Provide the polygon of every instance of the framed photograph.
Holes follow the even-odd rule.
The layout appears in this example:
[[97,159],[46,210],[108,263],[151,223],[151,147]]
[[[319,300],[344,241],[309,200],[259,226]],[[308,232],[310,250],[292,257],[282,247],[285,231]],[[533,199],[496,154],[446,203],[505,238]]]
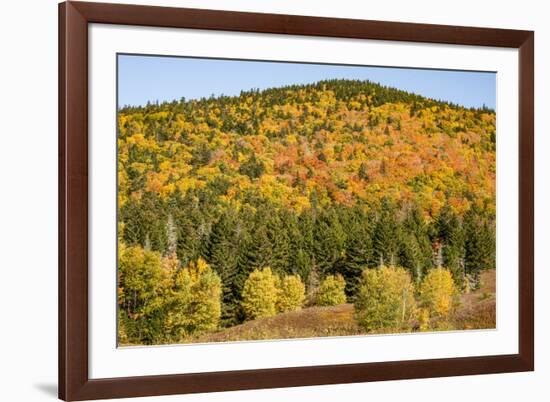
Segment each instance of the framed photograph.
[[526,31],[97,3],[65,2],[59,8],[59,397],[65,401],[526,371],[534,370],[533,260],[534,32]]

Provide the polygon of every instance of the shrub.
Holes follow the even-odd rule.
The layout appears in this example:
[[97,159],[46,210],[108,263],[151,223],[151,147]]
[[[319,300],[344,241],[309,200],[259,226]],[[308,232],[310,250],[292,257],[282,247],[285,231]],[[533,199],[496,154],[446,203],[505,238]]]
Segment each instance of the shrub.
[[321,283],[317,293],[316,300],[316,304],[322,306],[332,306],[340,304],[346,303],[345,286],[345,280],[341,275],[337,274],[336,276],[332,275],[327,276]]
[[279,282],[279,288],[276,307],[278,312],[287,312],[301,309],[305,298],[305,287],[301,280],[300,276],[296,275],[289,275],[283,277]]
[[253,319],[272,316],[276,314],[277,293],[276,278],[268,266],[262,270],[256,269],[251,273],[245,282],[242,293],[242,306],[247,319]]
[[431,317],[446,318],[456,305],[458,293],[451,272],[443,268],[437,268],[430,271],[425,277],[420,287],[419,295],[422,306],[428,310]]
[[405,269],[398,267],[382,267],[378,269],[368,269],[364,270],[359,284],[358,293],[354,306],[355,317],[359,325],[368,331],[391,328],[398,329],[410,326],[412,320],[416,311],[416,303],[414,297],[414,289],[410,275]]

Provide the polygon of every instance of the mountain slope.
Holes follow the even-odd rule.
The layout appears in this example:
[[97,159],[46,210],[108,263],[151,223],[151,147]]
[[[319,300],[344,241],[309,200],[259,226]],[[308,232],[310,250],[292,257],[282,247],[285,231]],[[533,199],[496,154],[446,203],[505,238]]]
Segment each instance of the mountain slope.
[[474,202],[486,206],[494,203],[495,185],[495,114],[488,110],[471,110],[431,100],[368,82],[336,80],[312,85],[246,92],[237,97],[224,97],[122,109],[119,115],[119,184],[122,205],[130,196],[139,198],[148,191],[166,198],[178,191],[216,186],[220,201],[233,202],[254,195],[268,198],[283,206],[299,210],[310,207],[312,194],[322,203],[352,204],[357,200],[376,202],[384,195],[394,200],[414,200],[427,214],[435,215],[446,202],[462,214]]
[[240,95],[120,108],[118,116],[118,175],[119,239],[122,244],[150,249],[162,256],[176,256],[179,265],[186,266],[202,257],[213,269],[222,281],[222,325],[229,326],[244,321],[241,301],[243,284],[253,269],[270,267],[276,275],[298,274],[310,293],[330,273],[344,276],[347,296],[352,300],[362,269],[394,264],[406,268],[417,283],[436,265],[450,269],[460,289],[476,284],[480,271],[495,268],[495,113],[488,109],[468,109],[365,81],[331,80],[314,84],[244,92]]

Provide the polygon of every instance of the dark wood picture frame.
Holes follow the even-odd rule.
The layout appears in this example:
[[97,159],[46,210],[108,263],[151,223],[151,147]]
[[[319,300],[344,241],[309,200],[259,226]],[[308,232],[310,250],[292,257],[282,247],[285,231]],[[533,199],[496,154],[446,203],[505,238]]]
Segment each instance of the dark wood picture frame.
[[[526,31],[327,18],[98,3],[66,2],[59,5],[59,398],[66,400],[78,400],[237,390],[450,376],[527,371],[534,370],[534,96],[534,32]],[[101,379],[90,379],[88,375],[88,99],[88,27],[90,23],[114,24],[332,37],[519,48],[519,269],[519,354],[505,355],[285,368]]]

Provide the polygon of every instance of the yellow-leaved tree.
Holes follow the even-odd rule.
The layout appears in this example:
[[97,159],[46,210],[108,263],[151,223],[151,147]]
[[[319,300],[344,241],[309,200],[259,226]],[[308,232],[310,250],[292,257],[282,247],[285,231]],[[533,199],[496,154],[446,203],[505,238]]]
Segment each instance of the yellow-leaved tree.
[[177,272],[174,279],[174,285],[169,303],[167,322],[167,326],[173,338],[180,339],[186,336],[218,328],[221,312],[221,281],[219,277],[203,259],[199,257],[197,261],[191,263],[186,267]]
[[359,325],[368,331],[387,329],[397,330],[409,328],[416,313],[416,304],[414,296],[414,288],[410,275],[405,269],[398,267],[383,267],[376,269],[365,269],[362,274],[354,307],[355,317]]
[[317,292],[316,299],[316,304],[320,306],[332,306],[340,304],[346,303],[345,286],[345,281],[343,277],[339,274],[335,275],[328,275],[321,283]]
[[279,290],[278,293],[276,306],[278,312],[287,312],[301,309],[305,299],[305,287],[299,275],[286,275],[279,281],[278,286]]
[[165,313],[165,302],[169,296],[171,284],[170,273],[163,269],[160,254],[153,251],[145,250],[140,247],[127,247],[123,243],[119,247],[118,287],[119,317],[119,342],[136,342],[148,344],[159,343],[165,339],[164,325]]
[[452,311],[458,304],[458,291],[450,271],[443,268],[434,268],[425,277],[420,286],[419,294],[422,307],[428,311],[430,317],[443,318],[447,318]]
[[242,300],[241,304],[247,319],[253,319],[272,316],[276,314],[276,307],[278,292],[277,285],[277,279],[268,266],[262,270],[256,269],[251,273],[245,282],[242,293]]

